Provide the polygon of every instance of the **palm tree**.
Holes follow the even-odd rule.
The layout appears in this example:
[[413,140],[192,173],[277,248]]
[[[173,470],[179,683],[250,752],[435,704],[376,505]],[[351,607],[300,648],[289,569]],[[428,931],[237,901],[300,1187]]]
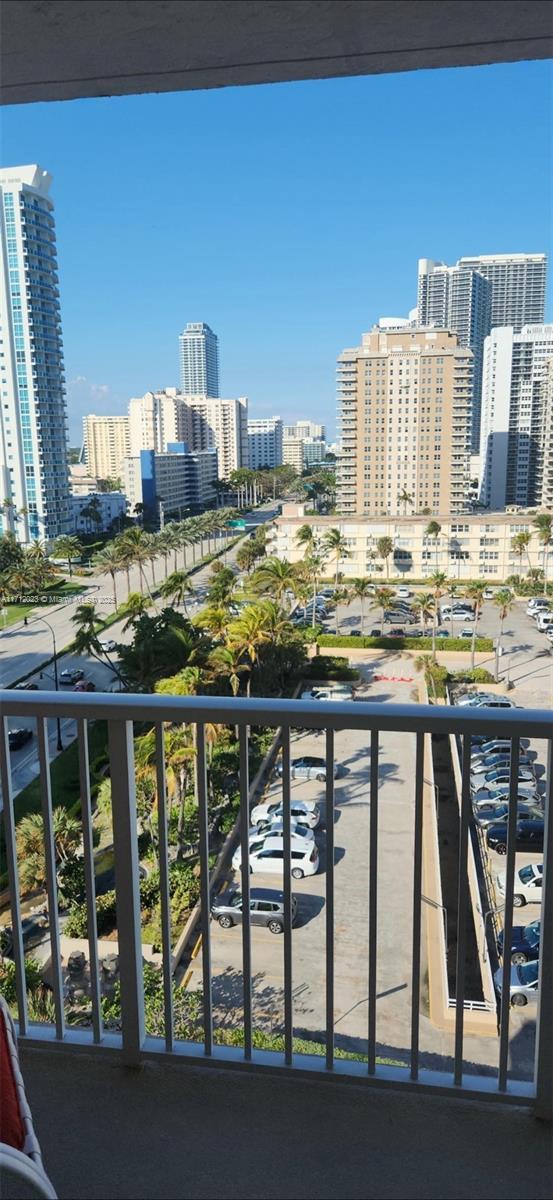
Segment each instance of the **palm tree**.
[[379,557],[385,561],[386,569],[386,578],[389,579],[389,564],[388,560],[394,549],[392,537],[384,536],[377,539],[377,552]]
[[381,587],[376,590],[375,595],[375,605],[381,608],[381,637],[384,633],[384,620],[385,610],[389,607],[394,595],[392,589],[385,587]]
[[230,625],[228,633],[228,647],[239,649],[242,655],[246,655],[250,663],[250,668],[247,680],[247,696],[250,697],[252,671],[259,661],[259,654],[260,648],[271,640],[271,636],[266,627],[264,611],[261,605],[250,605],[237,620]]
[[347,607],[351,604],[353,597],[351,590],[347,587],[342,587],[334,591],[335,613],[335,633],[338,637],[339,629],[339,605],[341,604]]
[[229,624],[229,612],[227,607],[220,603],[208,605],[198,616],[194,618],[194,625],[207,631],[215,641],[221,642],[225,641]]
[[432,630],[432,652],[434,658],[436,647],[436,636],[438,609],[438,600],[447,592],[447,575],[443,572],[436,571],[429,579],[428,581],[432,588],[434,600],[434,606]]
[[354,578],[351,582],[351,592],[352,596],[360,600],[361,606],[361,630],[362,636],[364,636],[365,626],[365,601],[367,596],[372,595],[373,591],[373,584],[372,586],[367,578]]
[[186,598],[192,594],[194,590],[186,571],[182,570],[171,573],[161,584],[159,589],[160,595],[165,599],[173,600],[177,607],[181,605],[186,613]]
[[126,620],[122,628],[125,632],[137,623],[141,616],[145,614],[146,610],[151,607],[151,601],[141,593],[135,592],[131,592],[122,608],[122,613],[126,616]]
[[531,540],[531,535],[530,531],[521,531],[511,538],[511,551],[519,557],[519,569],[522,573],[522,559],[525,553],[527,553],[528,546]]
[[323,547],[329,554],[335,556],[335,586],[338,587],[339,579],[339,569],[340,561],[350,557],[350,553],[347,540],[338,528],[331,528],[325,535],[323,541]]
[[53,548],[53,556],[59,558],[67,560],[69,576],[72,577],[72,559],[79,558],[82,552],[82,544],[76,536],[69,535],[65,535],[58,538],[55,542]]
[[426,537],[433,537],[435,541],[436,569],[436,573],[438,570],[438,542],[441,531],[441,526],[436,520],[430,521],[425,530]]
[[302,566],[305,572],[307,581],[309,581],[312,587],[312,628],[315,624],[315,601],[317,593],[318,584],[323,570],[324,561],[320,554],[312,553],[303,560]]
[[[26,891],[43,887],[46,883],[46,866],[44,848],[44,827],[42,815],[38,813],[32,813],[22,818],[17,824],[16,835],[17,854],[19,862],[19,873],[21,886]],[[65,809],[58,805],[52,812],[54,846],[56,863],[66,862],[74,858],[81,844],[81,830],[79,821],[69,815]]]
[[540,513],[534,519],[532,523],[538,533],[539,540],[542,546],[543,562],[544,594],[547,594],[547,549],[552,540],[553,518],[551,514],[547,513]]
[[294,591],[297,577],[293,565],[287,560],[274,557],[267,557],[260,565],[255,572],[253,578],[253,587],[261,593],[269,593],[283,605],[285,596],[288,591]]
[[403,515],[405,518],[407,509],[407,505],[413,505],[414,501],[413,495],[403,488],[398,495],[397,500],[399,504],[403,504]]
[[504,621],[512,606],[513,600],[511,593],[508,588],[502,588],[497,591],[492,601],[497,607],[499,611],[499,631],[496,643],[495,667],[494,676],[497,683],[499,675],[499,660],[501,652],[501,646]]
[[93,561],[96,574],[101,574],[108,573],[112,580],[114,603],[114,610],[117,611],[118,603],[116,584],[116,575],[123,567],[122,555],[120,549],[115,541],[106,544],[104,548],[96,554]]
[[471,669],[474,669],[475,663],[475,646],[477,635],[477,627],[483,604],[485,585],[483,582],[478,581],[466,587],[465,592],[466,597],[474,602],[474,607],[475,619],[473,627],[471,645]]
[[427,621],[433,617],[435,610],[435,603],[434,598],[430,592],[418,593],[414,598],[412,602],[414,608],[418,609],[423,629],[423,633],[426,633],[426,629]]
[[238,695],[240,688],[240,676],[248,669],[242,658],[242,650],[237,646],[218,646],[209,656],[209,663],[216,678],[221,677],[227,678],[234,696]]
[[71,619],[76,628],[73,644],[76,653],[82,655],[90,655],[104,664],[106,659],[117,676],[121,678],[120,672],[111,659],[108,653],[101,647],[98,635],[98,628],[106,624],[98,612],[94,603],[88,602],[79,605]]
[[304,549],[304,556],[306,557],[314,552],[317,544],[317,540],[313,526],[307,523],[299,528],[295,535],[295,540],[298,545]]
[[[151,599],[153,600],[144,569],[146,562],[151,561],[151,543],[148,535],[142,528],[134,527],[125,532],[121,537],[120,542],[131,563],[138,565],[140,584],[144,583]],[[140,590],[143,591],[142,585]]]

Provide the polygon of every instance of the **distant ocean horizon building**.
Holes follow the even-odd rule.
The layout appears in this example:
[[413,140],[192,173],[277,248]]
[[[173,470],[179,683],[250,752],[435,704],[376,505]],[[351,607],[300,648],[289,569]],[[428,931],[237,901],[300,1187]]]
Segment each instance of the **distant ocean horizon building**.
[[0,508],[0,535],[11,531],[21,544],[37,538],[49,541],[69,531],[72,523],[68,474],[65,385],[53,201],[49,197],[52,176],[36,164],[3,168],[0,172],[0,335],[3,353],[0,362],[0,484],[3,504]]
[[187,394],[201,394],[216,398],[220,393],[218,338],[210,326],[202,322],[188,322],[179,340],[180,390]]

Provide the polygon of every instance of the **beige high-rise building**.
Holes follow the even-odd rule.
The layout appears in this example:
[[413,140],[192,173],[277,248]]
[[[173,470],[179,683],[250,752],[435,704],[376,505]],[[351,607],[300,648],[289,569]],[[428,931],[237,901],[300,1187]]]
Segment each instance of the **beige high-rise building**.
[[304,442],[302,438],[295,436],[288,436],[284,435],[283,440],[282,461],[284,465],[292,466],[300,475],[303,470],[304,466]]
[[160,454],[166,452],[168,444],[181,440],[181,429],[180,410],[182,406],[181,393],[175,388],[168,388],[154,392],[146,392],[143,397],[133,398],[129,401],[128,412],[130,449],[127,453],[133,456],[138,456],[141,450],[153,450]]
[[182,404],[180,437],[195,451],[217,448],[219,478],[226,480],[236,469],[249,466],[248,447],[248,400],[244,397],[233,399],[212,398],[204,395],[192,395],[180,393]]
[[84,456],[89,475],[101,479],[112,479],[120,477],[122,459],[130,453],[128,416],[99,416],[91,413],[83,418]]
[[[337,509],[345,514],[392,515],[408,511],[457,512],[465,506],[469,477],[469,455],[473,356],[470,350],[459,347],[457,335],[445,329],[410,327],[395,330],[378,326],[363,336],[361,346],[344,350],[338,359],[338,412],[341,446],[337,464]],[[406,493],[412,501],[398,499]]]

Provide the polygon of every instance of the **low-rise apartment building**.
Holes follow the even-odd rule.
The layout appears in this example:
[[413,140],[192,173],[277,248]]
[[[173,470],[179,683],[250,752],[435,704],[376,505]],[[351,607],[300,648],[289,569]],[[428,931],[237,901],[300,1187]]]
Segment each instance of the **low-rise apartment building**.
[[[462,580],[484,579],[499,583],[512,574],[525,574],[530,566],[541,569],[543,565],[543,549],[532,523],[536,510],[474,514],[373,518],[361,515],[305,516],[305,505],[289,504],[283,506],[282,515],[270,525],[267,552],[293,563],[302,560],[306,551],[295,540],[299,527],[310,524],[322,543],[329,529],[339,528],[349,552],[338,564],[344,579],[369,576],[382,583],[388,578],[421,579],[441,570],[450,578]],[[532,533],[532,537],[523,558],[512,550],[512,539],[521,531]],[[385,538],[392,540],[392,550],[387,558],[383,558],[379,541]],[[548,578],[553,578],[553,545],[550,546],[547,566]],[[327,576],[333,576],[335,559],[329,554]],[[431,520],[440,528],[435,536],[427,531]]]

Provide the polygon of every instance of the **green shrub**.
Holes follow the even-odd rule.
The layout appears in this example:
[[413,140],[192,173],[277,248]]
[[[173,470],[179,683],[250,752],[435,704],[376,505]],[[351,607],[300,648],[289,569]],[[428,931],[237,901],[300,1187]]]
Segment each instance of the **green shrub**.
[[[365,649],[366,648],[392,650],[410,649],[419,651],[432,649],[432,636],[422,638],[396,637],[391,638],[381,637],[356,637],[326,634],[319,637],[318,644],[322,647],[333,647]],[[436,651],[466,651],[471,649],[471,644],[467,639],[451,638],[436,638]],[[494,649],[492,639],[484,637],[477,637],[475,649],[480,652],[488,652]],[[321,659],[315,659],[310,661],[317,664]]]
[[450,673],[450,679],[455,682],[488,683],[494,682],[494,676],[488,669],[481,667],[477,667],[464,671],[454,672]]
[[71,906],[65,925],[64,932],[66,936],[76,938],[83,938],[87,937],[87,907],[85,903],[71,905]]
[[[346,681],[356,681],[360,678],[358,669],[350,666],[347,660],[340,656],[324,655],[318,655],[307,663],[302,672],[302,678],[308,679]],[[334,638],[332,644],[336,645],[342,644]],[[352,639],[354,643],[358,639]]]
[[[4,998],[8,1006],[12,1007],[17,1003],[15,962],[11,959],[4,959],[0,964],[0,993]],[[25,960],[25,969],[26,987],[28,994],[36,991],[42,984],[42,977],[40,965],[36,959],[28,956]]]

